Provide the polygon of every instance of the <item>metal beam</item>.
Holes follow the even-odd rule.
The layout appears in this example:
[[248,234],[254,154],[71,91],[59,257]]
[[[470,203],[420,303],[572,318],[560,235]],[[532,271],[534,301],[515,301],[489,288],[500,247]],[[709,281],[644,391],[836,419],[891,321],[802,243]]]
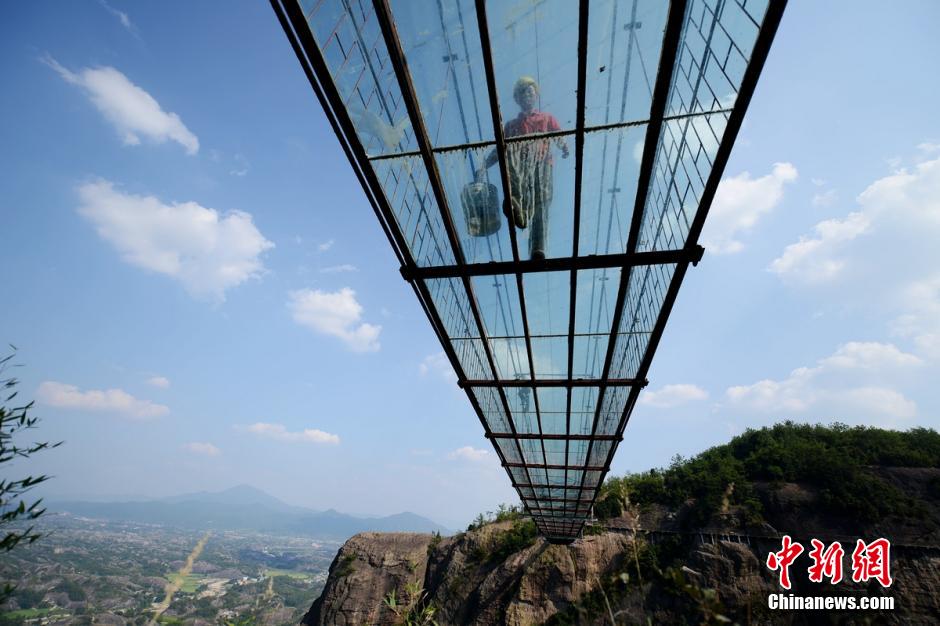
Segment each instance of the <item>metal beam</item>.
[[540,489],[578,489],[577,485],[544,484],[530,484],[518,483],[514,481],[510,481],[512,486],[517,489],[523,488]]
[[[510,145],[538,139],[549,139],[573,136],[576,131],[568,130],[557,130],[505,138],[505,144]],[[491,147],[496,145],[493,140],[486,140],[435,147],[431,151],[435,154],[444,154]],[[585,126],[584,131],[585,136],[622,129],[647,125],[648,119],[640,121],[631,121]],[[404,157],[417,157],[421,155],[421,151],[413,150],[386,154],[369,155],[368,160],[374,162],[396,159]],[[717,113],[730,113],[732,109],[728,108],[721,108],[708,111],[678,114],[664,117],[664,121],[670,121],[709,115]]]
[[648,385],[649,380],[628,378],[624,379],[610,379],[606,380],[596,379],[582,379],[538,379],[534,380],[518,379],[502,379],[492,380],[488,379],[458,380],[458,386],[462,388],[485,387],[509,388],[548,387],[596,387],[600,385],[611,386],[635,386],[644,387]]
[[[588,48],[589,0],[581,0],[579,4],[578,33],[577,103],[576,110],[575,167],[573,221],[572,258],[577,259],[579,254],[583,168],[587,58]],[[567,344],[567,379],[573,379],[573,368],[577,297],[578,271],[572,267],[569,279],[569,318]],[[567,385],[565,427],[566,435],[571,433],[572,384]],[[564,458],[569,460],[569,448],[570,440],[565,438]],[[568,468],[565,467],[565,483],[568,482]]]
[[497,261],[471,264],[421,267],[417,266],[403,266],[400,271],[403,277],[409,281],[418,280],[512,274],[517,272],[530,273],[560,271],[573,271],[608,268],[620,268],[689,262],[696,265],[704,255],[704,248],[698,245],[677,250],[650,251],[596,255],[549,258],[542,260]]
[[516,433],[498,433],[490,432],[484,436],[488,439],[506,439],[510,438],[527,439],[531,439],[542,438],[546,440],[560,440],[585,441],[593,439],[602,440],[619,441],[623,439],[615,435],[565,434],[560,434]]
[[[537,498],[546,502],[576,503],[589,504],[593,502],[591,499],[582,499],[582,500],[562,498]],[[528,499],[537,499],[532,497],[528,497]]]
[[569,469],[573,471],[602,471],[604,466],[591,466],[589,465],[579,466],[564,464],[545,464],[521,462],[507,462],[502,465],[506,467],[535,468],[536,469]]

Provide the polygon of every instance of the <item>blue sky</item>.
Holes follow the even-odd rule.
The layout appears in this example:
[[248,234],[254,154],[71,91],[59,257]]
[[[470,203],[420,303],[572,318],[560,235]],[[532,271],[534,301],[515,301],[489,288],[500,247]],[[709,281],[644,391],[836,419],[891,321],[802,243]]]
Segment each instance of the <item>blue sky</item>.
[[[1,26],[0,59],[7,85],[0,93],[0,203],[6,284],[0,340],[18,345],[22,396],[36,399],[42,438],[66,440],[65,445],[17,468],[56,475],[47,492],[61,496],[164,495],[250,483],[292,503],[366,513],[418,512],[457,528],[484,509],[516,499],[463,393],[457,389],[436,342],[268,4],[88,2],[16,5]],[[936,387],[940,349],[940,134],[935,112],[940,93],[929,59],[940,58],[940,45],[929,29],[940,17],[934,2],[903,2],[886,11],[880,2],[792,2],[787,11],[704,232],[706,257],[687,277],[612,471],[619,473],[665,464],[673,454],[691,455],[745,430],[787,418],[904,427],[940,425]]]

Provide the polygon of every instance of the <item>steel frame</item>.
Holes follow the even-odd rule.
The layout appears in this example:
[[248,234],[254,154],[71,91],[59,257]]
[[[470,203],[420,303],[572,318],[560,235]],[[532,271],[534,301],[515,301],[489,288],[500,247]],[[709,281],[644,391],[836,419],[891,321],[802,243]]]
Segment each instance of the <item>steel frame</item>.
[[[510,481],[542,532],[552,541],[568,542],[578,535],[597,496],[642,388],[682,281],[690,265],[696,266],[705,251],[697,241],[787,2],[783,0],[770,0],[733,108],[668,116],[666,111],[687,9],[687,0],[671,0],[648,120],[586,126],[585,117],[589,0],[579,0],[578,15],[577,119],[574,130],[505,138],[499,105],[485,0],[474,0],[495,140],[435,148],[431,142],[388,0],[371,1],[412,128],[418,151],[376,156],[367,155],[335,84],[331,80],[329,67],[307,24],[306,17],[295,0],[269,0],[274,11],[329,122],[399,262],[401,274],[412,287],[482,425],[503,467],[524,469],[527,482],[519,482],[510,471]],[[512,262],[466,263],[451,214],[434,154],[495,145],[502,189],[510,189],[506,145],[544,136],[574,136],[575,169],[572,256],[529,261],[521,258],[507,193],[503,198],[512,252]],[[728,120],[683,248],[675,250],[638,251],[638,241],[665,121],[726,112]],[[646,132],[636,196],[626,249],[623,253],[579,256],[584,139],[588,133],[646,124]],[[395,215],[371,163],[405,156],[421,157],[448,241],[456,261],[454,265],[419,267],[396,221]],[[566,335],[568,350],[566,378],[536,378],[522,274],[540,272],[569,272],[569,321]],[[613,318],[600,379],[585,379],[573,377],[575,328],[578,271],[607,268],[621,269]],[[528,364],[528,378],[500,380],[471,278],[490,275],[515,275]],[[633,269],[664,264],[675,267],[634,378],[610,379],[610,374]],[[492,379],[468,379],[425,280],[457,278],[466,292],[471,315]],[[510,388],[566,388],[565,434],[544,433],[538,394],[533,394],[538,433],[517,433],[506,392]],[[590,434],[571,433],[572,390],[579,387],[599,387]],[[615,434],[597,433],[607,387],[630,388]],[[473,391],[478,388],[495,388],[510,432],[493,432]],[[545,442],[564,440],[567,461],[571,442],[588,441],[583,465],[548,464]],[[537,483],[532,480],[531,470],[565,470],[564,484]],[[523,489],[577,489],[576,499],[523,495]],[[540,439],[543,463],[526,463],[521,441]],[[507,461],[496,440],[512,439],[521,462]],[[611,444],[601,464],[590,464],[595,441],[607,441]],[[581,481],[568,485],[568,471],[582,471]]]

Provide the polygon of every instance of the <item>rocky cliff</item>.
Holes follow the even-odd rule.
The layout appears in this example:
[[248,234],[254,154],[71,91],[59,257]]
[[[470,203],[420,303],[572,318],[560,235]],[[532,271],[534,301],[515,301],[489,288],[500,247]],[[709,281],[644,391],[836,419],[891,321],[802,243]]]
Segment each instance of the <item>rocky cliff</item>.
[[[669,467],[607,480],[594,507],[602,521],[585,527],[584,536],[567,546],[550,545],[536,535],[533,521],[503,507],[492,523],[476,522],[468,531],[449,538],[411,534],[363,534],[353,537],[337,554],[324,590],[304,619],[310,625],[417,624],[591,624],[940,623],[940,433],[924,428],[901,432],[862,427],[805,425],[786,422],[764,429],[750,430],[691,459],[676,458]],[[768,604],[769,596],[789,598],[879,598],[894,601],[893,610],[858,611],[773,610]],[[872,542],[881,537],[891,541],[889,566],[894,582],[886,587],[875,578],[854,583],[856,541]],[[829,546],[839,541],[843,550],[841,582],[809,581],[813,538]],[[769,553],[781,551],[784,534],[803,545],[805,550],[788,569],[793,588],[786,592],[767,563]]]
[[[767,505],[764,524],[747,526],[740,511],[726,505],[698,530],[682,527],[682,511],[658,506],[630,507],[620,516],[588,530],[584,537],[567,546],[551,545],[527,532],[525,519],[491,523],[453,537],[396,533],[363,533],[352,538],[339,550],[323,593],[305,617],[305,624],[350,626],[422,623],[422,617],[438,624],[550,624],[743,623],[936,623],[940,612],[940,510],[932,493],[940,479],[940,468],[878,468],[883,479],[918,497],[925,515],[919,519],[888,517],[877,524],[859,525],[856,520],[835,518],[819,513],[819,493],[811,486],[788,483],[760,486],[760,497]],[[892,539],[891,568],[895,583],[886,590],[873,580],[868,583],[815,584],[808,581],[806,555],[791,568],[794,596],[891,596],[896,609],[877,613],[866,612],[770,611],[767,605],[768,595],[781,592],[776,575],[764,565],[768,552],[780,550],[780,533],[787,532],[808,547],[813,536],[829,543],[839,539],[847,552],[843,561],[846,578],[851,579],[851,553],[857,537],[869,540],[883,536]]]

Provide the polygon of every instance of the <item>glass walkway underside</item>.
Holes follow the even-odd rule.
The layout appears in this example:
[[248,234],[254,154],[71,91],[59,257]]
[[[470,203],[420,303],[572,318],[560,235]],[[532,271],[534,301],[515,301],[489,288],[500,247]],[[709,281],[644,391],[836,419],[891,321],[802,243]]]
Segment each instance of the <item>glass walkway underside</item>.
[[270,1],[408,279],[524,506],[548,540],[567,543],[580,535],[635,404],[684,275],[704,254],[697,240],[786,3],[778,0],[299,0]]

